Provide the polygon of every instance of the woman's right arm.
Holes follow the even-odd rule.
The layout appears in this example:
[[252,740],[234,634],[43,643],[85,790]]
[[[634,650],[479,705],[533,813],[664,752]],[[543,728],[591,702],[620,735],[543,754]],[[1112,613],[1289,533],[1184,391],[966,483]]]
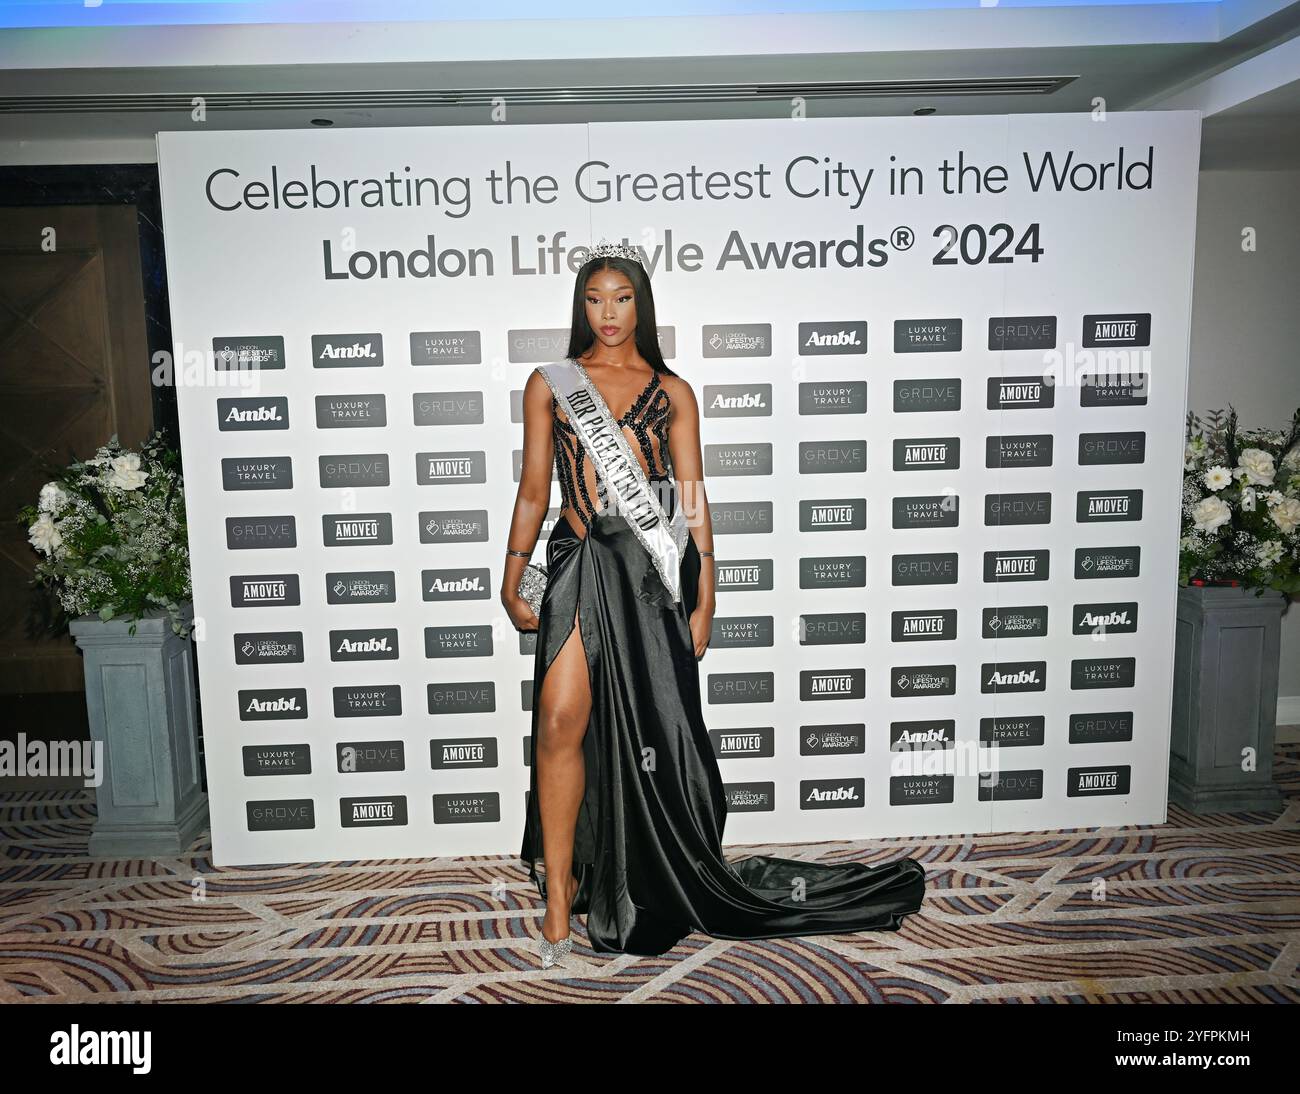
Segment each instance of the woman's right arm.
[[[550,505],[552,472],[554,459],[552,427],[551,389],[538,370],[534,369],[524,386],[523,401],[524,436],[519,486],[506,548],[532,553]],[[500,596],[507,613],[518,629],[527,630],[537,629],[538,620],[531,607],[518,593],[518,586],[529,559],[506,552]]]

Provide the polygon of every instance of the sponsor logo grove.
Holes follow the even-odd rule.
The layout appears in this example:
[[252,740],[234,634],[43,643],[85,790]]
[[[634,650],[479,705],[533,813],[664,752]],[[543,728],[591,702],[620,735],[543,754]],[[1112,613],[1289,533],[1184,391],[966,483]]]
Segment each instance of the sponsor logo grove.
[[1057,317],[1052,315],[1041,316],[991,317],[988,322],[988,350],[992,352],[1019,350],[1048,349],[1055,348],[1057,337]]
[[321,488],[346,488],[390,485],[390,462],[387,453],[371,453],[351,455],[320,455],[319,460],[319,475]]
[[980,774],[978,782],[978,800],[982,802],[989,801],[1019,800],[1038,799],[1043,797],[1044,781],[1044,773],[1042,769],[1000,770]]
[[1006,525],[1047,524],[1051,522],[1051,492],[1034,492],[1032,493],[994,494],[985,495],[985,525]]
[[958,554],[953,553],[942,553],[894,555],[891,559],[891,584],[896,586],[903,585],[954,584],[958,578]]
[[1146,435],[1144,431],[1109,433],[1081,433],[1078,442],[1078,461],[1081,466],[1124,463],[1142,463],[1145,459]]
[[1131,741],[1133,736],[1134,713],[1130,711],[1074,713],[1069,716],[1068,740],[1072,744],[1103,743]]
[[[797,467],[800,474],[861,473],[867,471],[867,443],[865,439],[847,439],[838,441],[801,441],[798,448]],[[767,473],[771,473],[771,445],[766,447]]]
[[952,412],[961,410],[961,379],[957,377],[929,379],[895,380],[893,386],[893,411],[899,413]]
[[[443,391],[439,392],[422,392],[413,394],[413,424],[417,426],[430,426],[483,424],[485,420],[485,400],[483,391]],[[516,405],[518,401],[512,392],[512,421],[523,421]]]
[[256,517],[225,517],[226,545],[228,550],[290,549],[297,546],[296,519],[291,515]]
[[247,831],[254,832],[315,829],[315,806],[312,798],[300,799],[249,801],[245,805]]

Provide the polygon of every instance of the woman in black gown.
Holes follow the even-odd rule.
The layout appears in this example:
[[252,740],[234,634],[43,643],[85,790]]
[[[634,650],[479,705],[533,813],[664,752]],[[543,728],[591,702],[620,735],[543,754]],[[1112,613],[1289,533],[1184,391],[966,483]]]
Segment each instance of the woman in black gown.
[[[680,601],[646,546],[607,494],[607,486],[540,368],[525,383],[523,464],[503,577],[502,602],[518,630],[537,630],[532,711],[532,768],[521,856],[547,905],[540,943],[544,968],[570,949],[569,915],[585,913],[588,942],[594,951],[660,955],[694,930],[730,940],[898,929],[904,916],[918,910],[924,895],[924,868],[910,857],[873,867],[858,863],[828,865],[757,855],[729,865],[720,848],[727,809],[722,781],[703,717],[697,660],[707,648],[715,605],[712,533],[704,490],[697,403],[690,385],[666,366],[659,351],[651,286],[633,249],[601,242],[576,277],[568,363],[602,402],[612,432],[620,427],[648,485],[669,517],[682,505],[690,531],[680,556]],[[552,464],[559,476],[563,505],[547,546],[548,582],[539,615],[518,594],[519,581],[550,504]]]

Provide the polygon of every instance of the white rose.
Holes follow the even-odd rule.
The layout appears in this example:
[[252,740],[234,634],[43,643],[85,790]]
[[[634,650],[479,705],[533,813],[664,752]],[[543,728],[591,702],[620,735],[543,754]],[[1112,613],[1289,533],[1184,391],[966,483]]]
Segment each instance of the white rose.
[[64,507],[68,500],[68,496],[59,483],[53,481],[44,485],[41,490],[38,501],[38,510],[43,513],[56,513]]
[[1268,566],[1275,564],[1279,561],[1283,553],[1282,543],[1275,540],[1269,540],[1257,546],[1255,552],[1257,560],[1263,565]]
[[1294,531],[1300,524],[1300,499],[1286,497],[1278,504],[1270,507],[1270,515],[1274,521],[1283,532],[1289,534]]
[[1221,465],[1216,465],[1203,473],[1203,480],[1208,489],[1215,491],[1220,490],[1231,483],[1232,477],[1227,468]]
[[111,472],[109,479],[109,485],[125,490],[133,490],[143,486],[147,478],[147,473],[139,470],[140,458],[137,453],[126,453],[113,459],[110,464]]
[[31,525],[29,532],[29,541],[33,547],[51,557],[62,544],[62,537],[49,513],[42,513],[37,520]]
[[1249,483],[1260,485],[1272,485],[1276,474],[1276,469],[1272,453],[1256,448],[1247,448],[1241,452],[1239,460],[1239,467],[1245,470]]
[[1191,513],[1196,528],[1203,532],[1212,532],[1229,520],[1230,516],[1230,507],[1218,495],[1205,498],[1194,507]]

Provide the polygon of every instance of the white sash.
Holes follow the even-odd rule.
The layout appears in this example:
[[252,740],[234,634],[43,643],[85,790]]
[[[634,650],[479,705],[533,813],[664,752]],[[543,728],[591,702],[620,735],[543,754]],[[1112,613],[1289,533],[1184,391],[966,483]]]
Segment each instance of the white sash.
[[580,362],[565,360],[538,367],[566,414],[569,422],[592,460],[607,497],[612,490],[615,504],[601,508],[598,513],[614,511],[623,516],[649,554],[675,604],[681,601],[681,579],[680,568],[689,534],[681,497],[677,497],[672,519],[668,518],[619,425]]

